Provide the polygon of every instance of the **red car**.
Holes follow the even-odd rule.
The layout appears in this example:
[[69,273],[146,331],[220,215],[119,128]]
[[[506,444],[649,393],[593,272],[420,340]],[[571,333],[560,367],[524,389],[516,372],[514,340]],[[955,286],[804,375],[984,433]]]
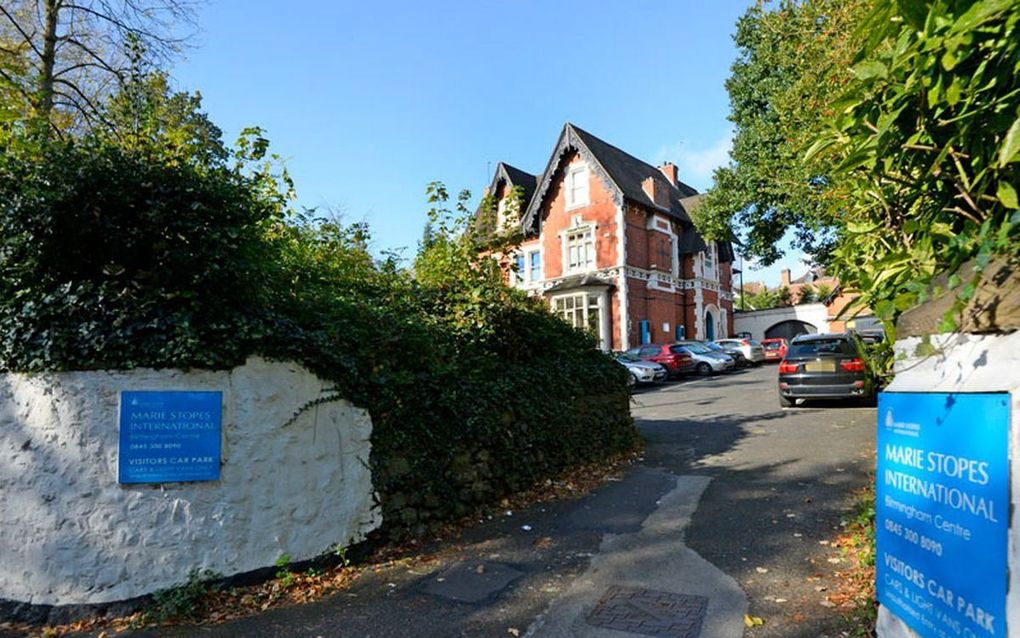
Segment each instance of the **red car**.
[[761,341],[761,345],[764,349],[765,357],[766,362],[780,361],[784,359],[786,355],[788,347],[787,341],[782,338],[768,338]]
[[627,350],[627,354],[641,359],[658,363],[665,367],[670,377],[678,377],[693,371],[695,364],[691,355],[683,350],[681,346],[674,344],[646,344]]

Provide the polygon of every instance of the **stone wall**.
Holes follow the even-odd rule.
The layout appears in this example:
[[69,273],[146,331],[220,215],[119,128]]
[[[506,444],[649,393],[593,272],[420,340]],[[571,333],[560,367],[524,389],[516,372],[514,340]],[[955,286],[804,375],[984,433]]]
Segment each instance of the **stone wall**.
[[[191,568],[210,569],[226,577],[270,566],[284,553],[294,562],[315,557],[338,543],[345,546],[358,541],[381,523],[374,505],[369,459],[372,424],[367,412],[339,399],[308,405],[329,395],[329,384],[295,363],[270,362],[253,356],[244,365],[229,371],[133,370],[0,375],[0,599],[40,605],[83,605],[124,600],[184,582]],[[223,392],[221,479],[216,482],[129,485],[118,484],[118,394],[124,390],[218,390]]]

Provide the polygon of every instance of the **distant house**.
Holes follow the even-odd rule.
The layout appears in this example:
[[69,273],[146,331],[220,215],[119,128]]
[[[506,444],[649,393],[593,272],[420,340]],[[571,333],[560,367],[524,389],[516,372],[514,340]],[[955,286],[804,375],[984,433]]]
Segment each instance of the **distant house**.
[[[681,338],[713,339],[733,334],[732,249],[728,242],[706,242],[698,233],[690,213],[701,197],[695,189],[680,181],[676,165],[653,166],[567,122],[563,128],[544,171],[536,175],[500,162],[487,192],[496,199],[497,228],[519,223],[524,239],[506,261],[508,278],[517,286],[548,301],[552,310],[574,326],[594,332],[604,350],[621,350],[645,343],[668,342]],[[518,220],[507,218],[513,211],[508,196],[516,186],[523,191]]]

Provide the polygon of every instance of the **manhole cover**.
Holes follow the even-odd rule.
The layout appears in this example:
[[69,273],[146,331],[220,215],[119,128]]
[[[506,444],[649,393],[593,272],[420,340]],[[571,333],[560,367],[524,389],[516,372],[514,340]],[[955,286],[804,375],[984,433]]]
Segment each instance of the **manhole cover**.
[[423,590],[430,594],[461,602],[477,603],[504,589],[512,582],[524,574],[523,572],[505,564],[483,561],[465,561],[454,565],[439,574],[429,577],[423,586]]
[[674,638],[697,638],[700,634],[704,617],[707,609],[708,599],[704,597],[617,586],[611,586],[586,620],[588,624],[597,627],[647,635]]

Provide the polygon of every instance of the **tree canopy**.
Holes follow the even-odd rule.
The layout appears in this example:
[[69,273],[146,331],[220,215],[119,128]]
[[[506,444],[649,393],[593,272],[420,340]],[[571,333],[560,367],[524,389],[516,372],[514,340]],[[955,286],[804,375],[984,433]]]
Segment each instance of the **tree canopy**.
[[771,7],[764,1],[753,6],[739,19],[734,38],[739,53],[725,86],[729,92],[734,135],[730,164],[715,171],[714,183],[698,213],[698,225],[712,238],[727,239],[732,231],[741,245],[741,254],[767,265],[781,258],[780,242],[787,232],[793,232],[793,245],[823,261],[840,222],[832,216],[827,198],[832,163],[827,155],[805,163],[804,154],[824,127],[835,98],[852,78],[849,66],[860,38],[856,30],[872,0],[784,0]]
[[[888,322],[925,297],[934,274],[956,271],[966,261],[975,260],[978,274],[996,256],[1018,256],[1020,153],[1020,41],[1015,36],[1020,17],[1020,4],[1013,0],[937,0],[929,3],[820,0],[783,0],[772,6],[759,2],[738,23],[736,39],[740,54],[728,83],[735,133],[731,165],[720,169],[698,220],[714,238],[735,230],[745,255],[769,263],[781,255],[779,240],[789,229],[795,233],[794,245],[815,256],[847,287],[861,292],[857,306],[867,305]],[[957,312],[974,292],[975,283],[950,277],[950,288],[959,288]],[[953,329],[955,319],[947,314],[942,328]]]

